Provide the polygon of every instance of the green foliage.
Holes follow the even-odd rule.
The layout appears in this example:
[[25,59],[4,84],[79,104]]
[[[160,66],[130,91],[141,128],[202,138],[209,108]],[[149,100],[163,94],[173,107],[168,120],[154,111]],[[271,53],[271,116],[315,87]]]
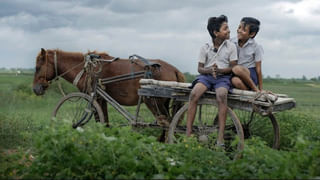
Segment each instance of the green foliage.
[[36,150],[33,154],[35,158],[31,163],[30,167],[19,174],[24,178],[50,178],[59,179],[64,178],[89,179],[117,178],[121,179],[162,178],[175,178],[179,177],[188,178],[202,178],[209,177],[213,178],[217,176],[219,171],[223,171],[223,169],[216,169],[212,165],[216,163],[222,165],[230,159],[222,152],[214,152],[198,144],[195,139],[184,139],[184,141],[178,144],[168,145],[157,142],[155,137],[151,136],[144,136],[131,130],[131,127],[115,128],[108,129],[99,124],[89,126],[84,129],[80,128],[73,130],[70,125],[62,122],[55,122],[53,127],[47,127],[42,131],[35,135],[35,144]]
[[319,163],[320,157],[320,143],[318,142],[315,143],[310,141],[305,140],[301,137],[297,137],[297,143],[294,147],[295,151],[276,151],[270,148],[263,143],[263,141],[254,138],[247,142],[246,147],[243,152],[242,158],[238,160],[233,162],[228,168],[231,178],[237,178],[264,179],[304,179],[314,177],[316,177],[320,175],[319,167],[314,166]]
[[313,142],[320,142],[320,119],[316,119],[306,113],[298,112],[292,113],[288,112],[284,112],[276,116],[278,119],[282,119],[279,122],[280,126],[281,138],[281,148],[289,150],[292,149],[296,142],[297,137],[302,136],[306,139]]
[[[29,115],[19,113],[14,116],[8,116],[4,113],[0,113],[0,128],[1,126],[0,137],[1,141],[0,142],[0,147],[7,148],[13,148],[20,145],[24,145],[28,146],[32,143],[32,139],[29,135],[36,130],[40,129],[32,120],[31,116]],[[23,116],[23,122],[19,117],[19,116]]]
[[193,75],[187,72],[185,74],[184,72],[185,80],[186,82],[191,83],[196,77],[196,75]]
[[7,167],[1,168],[3,178],[14,178],[18,177],[28,179],[109,179],[178,179],[182,178],[191,179],[269,179],[303,179],[316,177],[320,176],[320,143],[308,141],[301,136],[298,137],[292,151],[278,151],[266,146],[264,141],[258,138],[253,138],[247,141],[239,159],[230,159],[226,152],[222,151],[211,150],[198,143],[195,138],[182,138],[180,143],[170,145],[157,142],[155,137],[142,135],[133,131],[130,127],[114,128],[106,128],[100,124],[93,124],[84,129],[80,128],[73,130],[70,125],[63,122],[56,122],[34,134],[35,144],[34,150],[25,152],[22,148],[10,156],[5,156],[3,162],[7,163]]
[[[281,79],[265,81],[264,89],[271,90],[276,93],[285,93],[297,100],[297,109],[275,114],[280,126],[281,142],[279,151],[271,149],[267,144],[271,137],[265,132],[270,129],[257,129],[256,136],[245,141],[245,148],[241,153],[241,159],[233,159],[234,154],[218,149],[212,149],[212,145],[198,143],[195,138],[181,138],[179,143],[170,145],[157,142],[157,136],[162,132],[148,129],[143,129],[138,132],[130,127],[114,128],[106,128],[99,124],[93,123],[83,129],[74,130],[64,122],[57,122],[50,125],[51,112],[61,95],[56,83],[52,83],[44,96],[35,96],[32,92],[32,76],[18,76],[0,75],[0,179],[77,179],[109,179],[113,178],[122,179],[183,179],[234,179],[303,179],[320,177],[320,118],[319,113],[320,84],[314,81],[288,80]],[[122,117],[109,106],[110,116],[110,121],[122,121]],[[68,93],[75,90],[70,84],[63,82],[62,86]],[[196,76],[186,74],[187,81],[191,82]],[[270,121],[266,121],[259,126],[270,125]],[[135,111],[135,107],[130,107],[129,110]]]

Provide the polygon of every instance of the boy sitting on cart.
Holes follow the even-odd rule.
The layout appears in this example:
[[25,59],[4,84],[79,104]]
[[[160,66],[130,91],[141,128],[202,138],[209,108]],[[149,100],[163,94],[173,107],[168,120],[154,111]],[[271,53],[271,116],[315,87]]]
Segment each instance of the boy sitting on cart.
[[232,81],[233,86],[239,89],[245,90],[262,91],[263,89],[262,85],[262,81],[261,62],[263,58],[263,50],[261,45],[257,44],[254,39],[257,34],[259,30],[260,24],[259,20],[251,17],[245,17],[241,19],[241,20],[237,30],[237,37],[230,39],[237,46],[238,54],[238,65],[234,66],[232,70],[233,74]]
[[187,118],[187,130],[186,135],[190,136],[192,132],[192,127],[194,120],[197,108],[197,103],[202,94],[209,90],[216,90],[216,97],[218,105],[219,124],[219,128],[217,144],[219,146],[224,146],[224,131],[227,113],[227,98],[228,90],[230,90],[231,84],[231,75],[232,67],[237,64],[237,49],[234,43],[229,40],[230,36],[230,31],[228,25],[228,20],[226,16],[222,15],[218,17],[212,17],[208,19],[207,29],[212,39],[212,44],[206,44],[201,48],[199,57],[198,72],[201,74],[193,81],[192,86],[193,88],[190,95],[189,100],[189,104]]

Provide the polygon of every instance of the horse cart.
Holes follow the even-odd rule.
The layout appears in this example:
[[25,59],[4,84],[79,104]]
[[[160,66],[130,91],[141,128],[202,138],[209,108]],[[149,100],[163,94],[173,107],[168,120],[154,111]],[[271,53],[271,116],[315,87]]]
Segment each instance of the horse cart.
[[[188,107],[188,99],[191,91],[189,83],[156,80],[152,79],[151,65],[146,61],[146,68],[142,71],[120,75],[105,79],[99,77],[99,72],[92,74],[90,91],[86,92],[73,92],[61,98],[53,112],[53,117],[61,116],[72,120],[72,127],[76,128],[84,125],[91,120],[99,121],[106,124],[104,114],[98,99],[102,99],[113,107],[127,120],[127,124],[136,127],[148,127],[161,129],[166,132],[165,139],[167,143],[173,143],[179,140],[179,136],[185,133],[186,129],[186,114]],[[274,114],[295,107],[295,100],[282,94],[258,93],[234,89],[232,93],[228,95],[228,115],[226,123],[225,132],[226,146],[236,148],[241,150],[244,146],[244,139],[249,137],[260,131],[259,129],[255,131],[252,130],[260,125],[262,129],[267,129],[271,134],[273,141],[270,143],[273,148],[279,148],[280,142],[280,131],[279,126]],[[217,104],[214,91],[207,91],[201,98],[198,103],[196,118],[192,131],[196,134],[200,141],[213,142],[218,130],[218,125],[217,121],[218,117]],[[134,78],[139,78],[140,87],[138,90],[139,99],[134,113],[130,112],[105,91],[105,85],[117,82],[130,80]],[[155,102],[161,99],[170,99],[175,102],[179,102],[183,105],[172,113],[165,114],[167,123],[160,123],[159,120],[163,114],[159,112],[154,113],[154,120],[151,121],[140,115],[142,103],[148,99]],[[104,61],[94,56],[89,56],[86,64],[89,66],[94,61]],[[139,56],[134,56],[141,60],[145,59]],[[159,109],[160,107],[156,107],[153,109]],[[153,105],[157,106],[157,102]],[[112,127],[112,124],[107,125]]]

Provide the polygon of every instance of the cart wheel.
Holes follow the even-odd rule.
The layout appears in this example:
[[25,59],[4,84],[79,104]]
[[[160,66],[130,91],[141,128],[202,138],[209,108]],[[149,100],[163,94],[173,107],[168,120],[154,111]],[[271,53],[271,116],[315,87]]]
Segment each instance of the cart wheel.
[[94,120],[98,122],[104,123],[104,115],[102,110],[99,104],[88,95],[80,92],[74,92],[76,93],[71,93],[67,95],[60,99],[53,112],[52,116],[56,118],[57,119],[62,119],[67,121],[71,121],[73,129],[74,128],[78,128],[76,127],[82,126],[89,122],[90,120]]
[[235,111],[236,113],[240,120],[241,118],[242,126],[244,131],[244,135],[245,139],[249,138],[253,136],[258,136],[260,137],[267,142],[268,145],[275,149],[279,149],[280,143],[280,129],[277,121],[274,115],[270,114],[266,116],[261,116],[260,114],[253,112],[249,112],[237,110]]
[[[211,105],[197,105],[197,112],[194,123],[192,131],[199,136],[199,140],[202,141],[206,139],[205,137],[209,137],[208,138],[209,143],[215,143],[215,138],[217,137],[218,129],[218,125],[214,125],[214,120],[218,113],[218,107]],[[242,150],[244,147],[244,136],[241,124],[235,113],[228,107],[228,115],[225,128],[225,137],[226,150],[232,151],[231,143],[238,137],[237,150]],[[188,104],[185,104],[176,114],[173,118],[172,122],[170,124],[168,132],[167,143],[173,143],[178,139],[179,134],[185,134],[186,130],[186,124],[187,116]]]

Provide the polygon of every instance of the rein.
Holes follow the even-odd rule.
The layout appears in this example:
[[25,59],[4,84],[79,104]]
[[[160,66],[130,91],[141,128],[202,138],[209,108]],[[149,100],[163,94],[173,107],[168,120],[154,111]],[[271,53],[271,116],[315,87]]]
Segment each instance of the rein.
[[[95,67],[97,66],[96,62],[106,62],[110,63],[119,59],[118,57],[114,58],[110,60],[94,58],[90,55],[84,55],[84,61],[83,61],[69,69],[69,70],[59,75],[58,74],[58,64],[57,51],[54,51],[54,60],[55,76],[56,74],[55,78],[47,82],[50,83],[53,81],[56,81],[61,77],[65,75],[70,72],[84,63],[83,69],[77,74],[73,82],[73,85],[77,86],[78,83],[82,76],[83,76],[84,72],[91,71],[87,68],[89,64],[94,66]],[[58,86],[63,96],[65,96],[65,94],[61,86],[60,81],[58,81]],[[48,70],[48,57],[47,57],[46,58],[46,66]],[[46,79],[47,69],[46,71],[45,77]],[[100,72],[101,70],[101,65],[99,71]],[[47,53],[46,55],[47,56]]]
[[[61,77],[68,73],[72,70],[81,65],[83,62],[80,63],[73,67],[67,71],[59,75],[58,74],[58,68],[57,63],[58,65],[57,60],[58,62],[57,57],[57,51],[54,51],[54,63],[55,73],[56,77],[53,79],[47,82],[50,84],[53,82],[51,81],[56,81]],[[58,86],[60,91],[63,96],[67,96],[66,95],[62,88],[60,81],[58,81]],[[46,66],[48,70],[48,66],[47,63],[48,59],[46,56],[47,61],[46,59]],[[47,70],[46,73],[47,75]],[[46,79],[46,74],[45,77]]]
[[[104,59],[103,60],[100,56],[93,54],[87,54],[83,55],[84,57],[84,61],[83,61],[64,72],[59,75],[58,72],[58,60],[57,53],[58,55],[58,50],[54,50],[54,65],[55,77],[51,80],[47,81],[50,85],[53,81],[57,81],[57,80],[81,65],[83,65],[83,67],[81,71],[76,75],[73,81],[73,85],[77,86],[78,83],[82,76],[86,73],[88,74],[97,73],[101,72],[102,68],[100,63],[107,62],[107,63],[111,63],[119,59],[120,58],[116,57],[110,60]],[[143,75],[146,78],[152,78],[152,74],[151,69],[153,67],[158,69],[161,65],[157,63],[153,63],[146,59],[140,56],[136,55],[133,55],[129,57],[129,59],[133,63],[135,59],[134,57],[138,58],[139,59],[145,64],[144,69],[145,71],[138,72],[130,74],[131,78],[130,79],[134,78],[135,76],[139,77]],[[112,82],[115,81],[128,79],[127,78],[128,75],[122,75],[120,76],[112,77]],[[48,52],[46,52],[46,66],[45,79],[47,79],[48,67]],[[58,86],[61,93],[64,97],[66,95],[63,90],[60,81],[58,81]],[[101,84],[103,80],[104,83],[110,83],[108,78],[106,79],[101,79]],[[98,71],[93,70],[96,66],[100,67]],[[87,80],[90,81],[90,79]],[[89,84],[91,83],[86,83]]]
[[50,82],[58,80],[58,79],[71,71],[82,64],[83,63],[85,62],[81,62],[73,67],[67,71],[59,75],[58,76],[57,63],[57,53],[58,52],[54,51],[54,64],[56,76],[55,78],[47,82]]

